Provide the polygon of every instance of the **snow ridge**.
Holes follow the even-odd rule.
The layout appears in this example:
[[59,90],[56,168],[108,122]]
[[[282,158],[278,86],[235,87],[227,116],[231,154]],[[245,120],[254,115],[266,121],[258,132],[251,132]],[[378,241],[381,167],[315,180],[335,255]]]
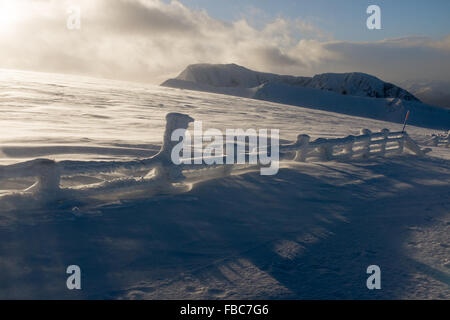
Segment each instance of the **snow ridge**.
[[[384,98],[397,98],[408,101],[419,101],[416,97],[407,91],[392,84],[383,81],[373,76],[366,74],[357,72],[340,74],[336,73],[328,73],[317,75],[313,77],[298,77],[286,75],[280,75],[269,73],[257,72],[235,64],[223,64],[219,65],[207,64],[195,64],[187,67],[176,79],[201,85],[206,85],[214,87],[231,88],[254,88],[270,82],[306,88],[311,88],[335,92],[340,94],[365,97]],[[161,84],[164,86],[172,86],[173,82],[169,80]]]

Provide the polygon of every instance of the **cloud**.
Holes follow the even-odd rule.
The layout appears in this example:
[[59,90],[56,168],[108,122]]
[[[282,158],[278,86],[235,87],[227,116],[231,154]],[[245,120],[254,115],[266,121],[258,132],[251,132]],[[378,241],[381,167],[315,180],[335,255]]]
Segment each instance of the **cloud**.
[[[378,75],[396,81],[402,81],[406,79],[427,78],[439,80],[449,79],[450,69],[450,46],[446,46],[445,40],[439,41],[424,37],[406,37],[406,38],[383,40],[385,41],[356,43],[350,42],[332,42],[323,44],[323,48],[336,56],[337,63],[338,67],[334,69],[358,70]],[[325,67],[334,68],[327,64],[321,67]]]
[[[76,73],[111,78],[157,83],[174,76],[191,63],[235,63],[262,71],[300,75],[312,75],[316,73],[358,71],[371,73],[390,81],[427,76],[431,78],[444,79],[450,74],[450,37],[440,40],[418,37],[411,37],[364,43],[333,41],[331,36],[313,24],[306,21],[287,19],[279,17],[256,26],[244,16],[230,23],[211,18],[204,10],[193,10],[176,1],[167,2],[159,0],[76,0],[69,1],[50,0],[2,0],[14,4],[18,17],[7,31],[0,32],[0,67],[67,73]],[[66,29],[67,9],[71,5],[79,5],[82,11],[81,30],[70,30]],[[253,10],[253,19],[262,12]]]
[[428,80],[414,81],[406,81],[401,83],[402,87],[412,93],[422,101],[425,103],[450,109],[450,81]]
[[92,28],[98,28],[105,32],[111,32],[119,34],[130,34],[142,36],[155,35],[163,33],[166,35],[185,36],[191,36],[202,32],[202,26],[205,22],[212,22],[204,12],[195,12],[188,9],[176,1],[168,5],[155,1],[151,1],[101,0],[97,0],[97,6],[95,11],[88,12],[87,21]]

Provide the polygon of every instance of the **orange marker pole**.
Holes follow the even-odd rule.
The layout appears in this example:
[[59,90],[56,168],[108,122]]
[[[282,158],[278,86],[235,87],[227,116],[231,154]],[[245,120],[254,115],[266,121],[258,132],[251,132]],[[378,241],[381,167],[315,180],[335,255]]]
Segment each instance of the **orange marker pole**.
[[408,111],[405,118],[403,127],[402,132],[403,133],[404,133],[407,123],[408,117],[409,119],[410,111],[409,109]]

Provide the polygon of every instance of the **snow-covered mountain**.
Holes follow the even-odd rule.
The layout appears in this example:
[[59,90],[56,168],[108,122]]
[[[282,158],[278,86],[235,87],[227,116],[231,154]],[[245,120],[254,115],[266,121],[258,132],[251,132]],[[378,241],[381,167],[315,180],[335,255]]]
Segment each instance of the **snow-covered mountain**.
[[407,91],[390,83],[385,82],[374,76],[362,73],[355,72],[351,73],[344,73],[340,74],[332,73],[327,73],[314,76],[307,84],[306,87],[330,91],[346,95],[379,98],[396,98],[408,101],[419,101],[417,98]]
[[[217,65],[211,64],[195,64],[187,67],[176,79],[181,81],[192,82],[198,85],[203,85],[222,88],[254,88],[267,83],[276,83],[306,88],[310,88],[330,91],[341,94],[364,97],[385,98],[397,98],[408,101],[419,101],[417,98],[407,91],[392,84],[383,81],[373,76],[359,72],[336,74],[338,73],[328,73],[317,75],[313,77],[299,77],[259,72],[234,64]],[[177,83],[172,80],[168,80],[161,85],[166,86],[174,87]]]
[[334,74],[328,73],[315,76],[311,78],[279,75],[268,73],[256,72],[234,64],[222,65],[198,64],[189,66],[176,78],[165,81],[161,86],[223,94],[268,101],[310,108],[399,123],[403,122],[407,111],[411,111],[410,123],[419,126],[448,130],[450,122],[450,110],[424,104],[408,91],[370,75],[359,73]]

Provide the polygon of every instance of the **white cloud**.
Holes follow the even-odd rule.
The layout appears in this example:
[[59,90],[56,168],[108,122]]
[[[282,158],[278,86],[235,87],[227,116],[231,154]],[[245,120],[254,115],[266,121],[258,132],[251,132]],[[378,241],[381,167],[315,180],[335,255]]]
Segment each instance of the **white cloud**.
[[[3,0],[14,4],[22,14],[6,32],[0,32],[0,67],[46,71],[76,73],[113,78],[159,83],[169,77],[176,75],[189,64],[202,62],[217,63],[235,63],[263,71],[301,75],[311,75],[315,73],[357,71],[372,73],[390,81],[405,78],[412,78],[429,74],[431,78],[445,78],[450,72],[450,37],[437,41],[426,38],[408,38],[362,43],[332,41],[328,35],[309,22],[279,18],[256,27],[243,17],[231,23],[226,23],[212,18],[204,11],[191,10],[176,0],[169,3],[158,0],[76,0],[69,1],[51,0]],[[71,4],[79,4],[82,10],[82,28],[78,31],[71,31],[66,28],[66,9]]]

